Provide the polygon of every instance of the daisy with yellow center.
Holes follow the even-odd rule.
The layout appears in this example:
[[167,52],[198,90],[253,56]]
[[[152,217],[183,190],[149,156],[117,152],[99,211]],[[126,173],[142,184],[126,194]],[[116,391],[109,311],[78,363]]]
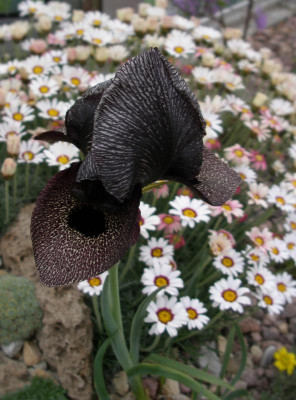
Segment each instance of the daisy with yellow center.
[[4,108],[4,113],[5,113],[3,118],[6,123],[11,122],[12,119],[15,122],[20,124],[26,122],[32,121],[35,117],[33,108],[29,107],[27,104],[23,103],[21,104],[13,104],[8,108]]
[[43,149],[45,149],[37,141],[30,139],[32,140],[24,141],[26,140],[21,141],[20,150],[18,160],[19,163],[28,163],[37,164],[41,163],[44,159]]
[[232,223],[233,217],[239,218],[243,216],[244,215],[244,211],[242,209],[243,206],[239,201],[235,200],[228,200],[227,202],[220,206],[214,207],[212,206],[210,207],[212,211],[212,216],[217,216],[221,214],[223,214],[226,218],[228,223]]
[[164,230],[165,234],[172,234],[179,231],[181,228],[181,221],[180,217],[176,215],[164,214],[159,214],[160,221],[157,230]]
[[155,238],[151,238],[146,245],[140,247],[140,255],[139,259],[143,262],[150,267],[154,267],[163,265],[167,265],[173,260],[174,250],[173,246],[167,243],[169,242],[162,238],[157,239]]
[[52,99],[40,100],[36,103],[37,110],[38,109],[39,110],[38,115],[43,118],[49,120],[57,120],[62,119],[64,118],[69,106],[69,104],[65,102],[61,101],[59,101],[55,98]]
[[182,226],[184,227],[188,226],[192,229],[197,223],[202,222],[208,222],[210,219],[210,210],[208,206],[203,201],[196,199],[191,199],[187,196],[177,196],[174,200],[169,203],[173,208],[169,209],[169,213],[180,217]]
[[245,165],[249,164],[249,157],[250,153],[248,151],[238,144],[236,144],[230,147],[226,148],[225,148],[224,152],[226,160],[232,161],[238,165]]
[[253,227],[250,232],[249,230],[246,234],[254,244],[256,246],[262,251],[265,252],[269,249],[271,240],[273,239],[272,234],[266,227],[261,230],[257,227]]
[[68,86],[72,88],[81,89],[85,89],[89,87],[89,83],[91,78],[90,74],[84,68],[80,67],[74,67],[66,65],[64,65],[62,69],[62,75],[64,83]]
[[279,239],[280,238],[276,238],[270,242],[269,254],[271,259],[278,263],[282,263],[289,258],[289,254],[285,245],[285,243],[284,241]]
[[286,234],[283,239],[286,247],[287,253],[288,251],[289,257],[293,260],[295,260],[296,258],[296,235],[294,231],[291,232]]
[[270,290],[275,287],[275,277],[266,267],[262,266],[254,266],[247,271],[247,280],[250,285],[263,289],[264,288],[266,288]]
[[79,150],[73,145],[69,143],[63,142],[58,142],[48,147],[48,149],[44,151],[44,156],[45,154],[47,164],[50,166],[58,166],[60,170],[62,170],[69,167],[70,163],[73,162],[79,161]]
[[156,215],[152,215],[155,213],[156,209],[155,207],[151,207],[147,204],[143,202],[140,202],[141,221],[140,222],[140,232],[142,236],[146,239],[148,239],[149,235],[148,231],[154,231],[156,230],[156,226],[159,225],[160,221],[160,217]]
[[287,191],[285,186],[283,185],[273,185],[269,190],[269,192],[267,196],[267,200],[270,204],[274,204],[277,207],[286,212],[293,212],[294,210],[293,204],[295,201],[295,196],[293,192],[291,192]]
[[143,293],[149,295],[159,288],[163,287],[163,289],[158,292],[157,296],[161,296],[165,294],[176,296],[179,294],[179,289],[184,287],[184,283],[180,277],[181,272],[177,269],[173,270],[170,264],[162,265],[156,266],[149,268],[145,268],[141,280],[144,286],[142,290]]
[[89,279],[78,283],[77,288],[87,294],[91,296],[98,295],[96,296],[100,295],[101,291],[102,291],[105,280],[108,275],[108,271],[106,271],[100,275],[92,277]]
[[156,302],[151,302],[147,309],[148,314],[146,318],[145,317],[145,322],[153,324],[149,331],[149,335],[159,335],[167,331],[170,336],[172,337],[176,336],[180,327],[187,324],[187,314],[186,310],[181,302],[178,302],[175,296],[169,298],[165,295],[160,297],[157,297]]
[[[291,213],[287,216],[284,227],[286,231],[291,232],[296,232],[296,213]],[[1,134],[1,125],[0,127],[0,136]]]
[[32,92],[35,96],[39,98],[42,97],[50,97],[57,94],[59,90],[59,86],[56,80],[52,78],[46,77],[46,78],[42,76],[34,79],[30,81],[29,87]]
[[196,47],[193,40],[192,39],[191,35],[188,34],[179,30],[173,29],[167,37],[164,43],[164,47],[167,53],[173,56],[178,58],[182,56],[182,57],[186,57],[190,54],[194,53]]
[[296,282],[291,275],[286,272],[281,272],[283,273],[278,273],[275,277],[276,287],[278,292],[282,294],[284,296],[287,303],[292,303],[294,298],[296,297]]
[[237,312],[242,313],[244,310],[243,306],[250,305],[252,300],[245,294],[249,293],[249,289],[244,287],[240,287],[241,283],[240,279],[234,279],[231,275],[226,279],[222,279],[209,288],[210,298],[212,301],[214,307],[219,307],[220,310],[231,310]]
[[185,296],[180,299],[180,300],[187,312],[187,326],[189,330],[196,329],[201,329],[209,322],[209,318],[204,314],[208,311],[205,309],[204,304],[197,299],[191,299],[187,296]]
[[223,273],[229,276],[236,276],[243,271],[244,266],[244,262],[243,258],[240,253],[232,249],[231,249],[223,254],[221,254],[215,258],[213,263],[215,267]]
[[262,308],[267,310],[270,315],[279,314],[283,311],[283,307],[285,303],[285,298],[283,294],[275,289],[275,285],[272,289],[262,288],[262,290],[258,291],[256,295],[259,301],[258,302],[258,306]]
[[85,41],[95,46],[104,46],[107,44],[112,43],[113,37],[112,31],[108,31],[104,29],[92,28],[88,28],[85,32],[83,37]]

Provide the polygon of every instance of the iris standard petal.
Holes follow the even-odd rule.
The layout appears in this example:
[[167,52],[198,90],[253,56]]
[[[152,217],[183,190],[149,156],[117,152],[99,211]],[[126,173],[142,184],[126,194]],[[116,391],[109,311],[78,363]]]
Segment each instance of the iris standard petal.
[[139,223],[140,219],[139,206],[139,195],[124,204],[114,212],[102,212],[94,208],[88,203],[82,203],[73,196],[73,188],[77,187],[76,176],[80,164],[76,163],[66,170],[60,172],[54,176],[40,194],[33,212],[31,226],[31,234],[36,265],[41,282],[49,286],[59,286],[81,281],[100,274],[120,260],[128,249],[136,242],[139,236]]
[[179,177],[190,181],[198,174],[202,159],[202,138],[205,132],[205,124],[195,97],[179,73],[161,54],[157,49],[150,49],[126,62],[120,67],[110,85],[104,92],[95,114],[94,123],[94,130],[91,149],[81,166],[77,178],[79,182],[85,179],[100,179],[108,192],[122,202],[130,195],[136,185],[144,186],[165,176]]

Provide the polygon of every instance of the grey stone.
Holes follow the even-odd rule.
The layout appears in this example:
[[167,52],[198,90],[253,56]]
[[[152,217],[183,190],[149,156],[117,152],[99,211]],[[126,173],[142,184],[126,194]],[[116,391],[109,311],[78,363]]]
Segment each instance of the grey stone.
[[256,332],[260,332],[261,329],[259,321],[251,317],[248,317],[239,323],[240,327],[243,333]]
[[280,334],[278,329],[274,326],[269,326],[271,327],[263,327],[263,339],[266,340],[279,340],[280,338]]
[[22,349],[24,342],[20,340],[21,341],[18,341],[12,342],[7,345],[2,345],[1,348],[3,352],[7,357],[12,358]]
[[179,395],[180,393],[180,389],[179,384],[177,381],[170,379],[166,379],[166,380],[163,386],[162,387],[162,393],[166,396],[170,396],[168,397]]
[[198,362],[201,368],[205,369],[205,368],[216,376],[219,377],[222,366],[218,356],[217,357],[216,350],[215,352],[216,348],[215,342],[209,342],[207,346],[202,346],[200,352],[200,354],[198,358]]
[[259,363],[262,357],[263,353],[262,349],[257,345],[252,345],[250,349],[252,356],[252,358],[255,363]]
[[244,380],[247,384],[248,387],[255,387],[257,383],[257,376],[256,371],[250,368],[246,368],[242,375],[242,380]]
[[261,360],[260,365],[262,368],[266,368],[273,360],[273,358],[274,354],[277,349],[276,346],[270,346],[266,348],[264,352]]
[[258,343],[261,342],[262,338],[262,335],[258,332],[252,332],[251,335],[253,341]]
[[129,389],[129,385],[127,376],[125,371],[120,371],[120,372],[116,374],[112,381],[114,389],[114,391],[118,394],[122,396],[126,394],[127,393]]
[[291,318],[296,317],[296,309],[295,304],[291,303],[290,303],[286,305],[283,312],[282,313],[282,318]]

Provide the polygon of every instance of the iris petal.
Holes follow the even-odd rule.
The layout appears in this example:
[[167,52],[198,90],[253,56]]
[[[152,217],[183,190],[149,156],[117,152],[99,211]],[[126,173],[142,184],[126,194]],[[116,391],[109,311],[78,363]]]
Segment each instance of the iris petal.
[[78,173],[78,182],[87,179],[100,179],[108,192],[122,202],[130,195],[136,185],[143,186],[167,175],[192,180],[198,174],[202,159],[202,140],[205,125],[196,98],[178,72],[161,54],[157,49],[151,49],[125,63],[117,72],[111,84],[105,91],[95,113],[92,146]]
[[136,242],[139,236],[139,195],[128,201],[115,211],[102,212],[89,203],[80,202],[73,194],[73,189],[77,188],[76,177],[80,164],[76,163],[66,170],[60,172],[53,177],[38,197],[32,217],[31,228],[34,255],[41,282],[49,286],[59,286],[81,281],[100,274],[120,260],[128,249]]

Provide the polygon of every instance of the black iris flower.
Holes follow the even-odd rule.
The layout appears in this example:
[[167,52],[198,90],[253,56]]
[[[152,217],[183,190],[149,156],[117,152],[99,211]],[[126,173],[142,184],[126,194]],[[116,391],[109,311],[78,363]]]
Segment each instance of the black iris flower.
[[232,196],[240,182],[238,175],[202,145],[205,132],[205,124],[196,98],[178,72],[162,55],[158,49],[150,49],[124,63],[118,70],[114,78],[89,89],[67,112],[64,132],[51,131],[42,133],[38,138],[49,142],[66,141],[76,145],[84,155],[84,160],[55,175],[39,195],[32,217],[31,233],[37,269],[42,282],[52,287],[81,281],[100,274],[120,260],[131,246],[138,240],[140,215],[139,206],[142,188],[160,179],[173,180],[187,185],[202,199],[212,205],[221,205]]

